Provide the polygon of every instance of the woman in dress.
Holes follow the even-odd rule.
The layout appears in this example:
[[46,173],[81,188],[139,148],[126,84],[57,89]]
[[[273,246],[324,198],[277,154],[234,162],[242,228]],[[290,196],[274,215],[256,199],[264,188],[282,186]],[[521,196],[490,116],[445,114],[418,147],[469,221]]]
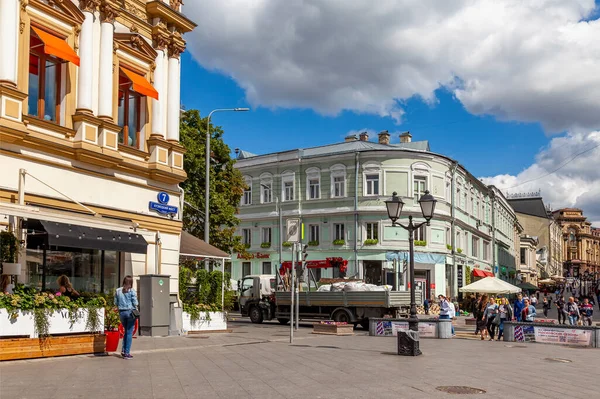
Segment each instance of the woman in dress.
[[488,303],[488,297],[484,294],[481,298],[478,305],[476,323],[477,323],[477,327],[480,333],[481,340],[485,340],[484,335],[487,335],[487,328],[486,330],[487,321],[485,318],[485,313]]

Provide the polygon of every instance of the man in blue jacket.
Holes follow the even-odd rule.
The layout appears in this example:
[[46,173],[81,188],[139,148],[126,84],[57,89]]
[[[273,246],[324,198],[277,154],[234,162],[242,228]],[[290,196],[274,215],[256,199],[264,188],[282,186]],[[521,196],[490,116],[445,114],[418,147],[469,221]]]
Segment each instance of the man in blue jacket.
[[515,315],[517,321],[519,322],[523,321],[521,316],[523,308],[524,310],[525,304],[522,295],[523,294],[518,293],[517,298],[514,303],[514,317]]

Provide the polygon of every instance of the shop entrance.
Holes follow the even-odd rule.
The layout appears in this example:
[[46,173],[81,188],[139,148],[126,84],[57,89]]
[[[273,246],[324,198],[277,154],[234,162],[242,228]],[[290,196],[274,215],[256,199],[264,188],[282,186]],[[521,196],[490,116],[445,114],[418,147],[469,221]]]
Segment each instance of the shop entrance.
[[424,294],[424,298],[431,298],[431,287],[430,270],[415,270],[415,284],[416,290],[421,290]]
[[366,259],[363,263],[365,271],[365,283],[370,284],[379,285],[383,285],[383,276],[382,261],[367,261]]

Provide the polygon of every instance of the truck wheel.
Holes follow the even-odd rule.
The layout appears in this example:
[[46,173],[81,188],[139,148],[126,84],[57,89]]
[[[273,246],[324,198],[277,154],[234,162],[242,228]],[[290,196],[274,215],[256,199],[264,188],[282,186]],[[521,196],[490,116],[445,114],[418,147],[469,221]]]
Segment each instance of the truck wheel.
[[289,323],[289,319],[283,318],[279,318],[277,319],[280,324],[285,325]]
[[332,318],[335,322],[343,322],[350,323],[351,321],[351,317],[348,311],[347,311],[343,309],[339,309],[333,313]]
[[263,317],[262,312],[258,306],[254,306],[249,310],[249,315],[251,322],[257,324],[261,324],[263,321]]

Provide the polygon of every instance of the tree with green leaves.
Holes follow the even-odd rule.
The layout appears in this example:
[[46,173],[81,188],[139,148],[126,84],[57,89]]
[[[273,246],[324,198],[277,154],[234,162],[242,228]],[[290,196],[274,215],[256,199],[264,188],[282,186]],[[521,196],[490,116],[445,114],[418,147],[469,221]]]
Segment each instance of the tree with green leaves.
[[[231,156],[230,148],[225,144],[222,138],[224,133],[220,126],[211,125],[210,131],[211,135],[210,200],[209,208],[210,228],[210,244],[226,252],[244,252],[240,237],[235,235],[235,230],[240,221],[236,215],[245,186],[245,182],[240,171],[234,168],[235,160]],[[189,110],[182,113],[180,125],[180,141],[187,151],[184,157],[184,168],[187,174],[187,180],[180,185],[185,192],[185,200],[196,209],[186,205],[184,213],[184,229],[196,237],[204,237],[204,215],[196,210],[204,210],[205,204],[205,162],[207,117],[201,117],[198,110]]]

